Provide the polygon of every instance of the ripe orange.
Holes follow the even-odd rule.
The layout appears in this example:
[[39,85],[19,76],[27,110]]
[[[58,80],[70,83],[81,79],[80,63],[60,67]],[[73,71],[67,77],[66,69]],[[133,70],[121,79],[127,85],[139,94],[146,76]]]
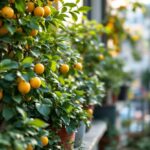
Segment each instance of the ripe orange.
[[82,64],[80,63],[76,63],[74,66],[75,69],[78,70],[82,70],[83,68]]
[[38,77],[33,77],[32,79],[31,77],[30,83],[31,87],[36,89],[40,87],[41,85],[41,79]]
[[87,114],[89,118],[92,118],[93,114],[93,109],[90,108],[86,110]]
[[38,30],[33,29],[30,33],[30,35],[34,37],[35,36],[38,34]]
[[3,96],[3,91],[4,90],[0,89],[0,100],[2,100]]
[[0,27],[0,35],[4,35],[8,33],[8,32],[7,28],[3,26],[4,27]]
[[102,61],[103,59],[104,61],[104,55],[100,54],[98,57],[98,59]]
[[41,138],[41,142],[43,146],[49,145],[48,144],[49,140],[47,136],[42,136]]
[[6,18],[10,19],[13,18],[14,14],[14,10],[10,7],[6,6],[2,8],[1,12],[3,17]]
[[105,26],[108,28],[112,30],[114,28],[114,24],[111,22],[110,22]]
[[44,72],[45,68],[43,64],[39,63],[34,66],[34,71],[38,74],[42,74]]
[[39,6],[35,8],[34,11],[34,15],[36,16],[43,17],[44,15],[44,8]]
[[49,6],[45,6],[44,9],[44,17],[46,17],[50,15],[51,14],[51,10]]
[[66,74],[69,70],[69,66],[66,64],[62,64],[60,67],[60,72],[64,74]]
[[33,146],[30,144],[29,143],[26,149],[27,150],[33,150]]
[[27,5],[26,10],[29,12],[33,12],[35,8],[35,6],[33,2],[28,2]]
[[21,94],[26,94],[30,92],[31,87],[29,83],[25,81],[20,81],[18,85],[18,89]]

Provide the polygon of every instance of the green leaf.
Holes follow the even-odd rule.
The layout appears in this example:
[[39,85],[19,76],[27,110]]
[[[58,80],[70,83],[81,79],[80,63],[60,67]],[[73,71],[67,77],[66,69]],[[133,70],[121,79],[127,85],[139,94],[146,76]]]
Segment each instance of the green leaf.
[[63,7],[61,11],[63,13],[67,11],[67,7]]
[[62,119],[61,120],[65,123],[63,124],[69,125],[70,123],[70,118],[66,117],[68,116],[64,116],[60,118]]
[[4,59],[4,60],[0,62],[0,72],[9,71],[7,70],[16,69],[19,67],[17,62],[13,61],[9,59]]
[[0,145],[10,146],[10,142],[5,139],[3,139],[0,135]]
[[76,7],[76,4],[74,3],[65,3],[64,6],[68,6],[72,8],[72,7]]
[[68,17],[68,15],[67,15],[63,13],[64,14],[59,14],[57,18],[62,20],[66,20],[64,19]]
[[26,123],[32,126],[39,127],[40,128],[44,128],[48,126],[48,124],[43,121],[39,119],[31,119]]
[[50,105],[44,104],[36,103],[36,108],[41,115],[42,113],[42,115],[47,117],[50,113]]
[[42,6],[42,4],[43,4],[41,0],[38,0],[37,2],[38,6]]
[[16,30],[16,28],[10,25],[6,25],[6,27],[11,34],[15,34],[14,33]]
[[79,8],[78,11],[83,12],[89,12],[87,11],[91,10],[91,8],[87,6],[83,6]]
[[79,20],[78,19],[78,17],[76,13],[70,12],[71,16],[72,14],[72,19],[75,21]]
[[26,5],[24,0],[15,0],[15,8],[16,8],[18,12],[24,13],[25,11]]
[[61,84],[64,85],[65,83],[64,78],[60,76],[58,79]]
[[41,82],[42,87],[46,88],[47,86],[47,85],[44,79],[42,77]]
[[4,78],[5,80],[9,81],[13,81],[15,79],[15,75],[13,73],[9,73],[5,75]]
[[9,107],[5,106],[3,109],[2,116],[3,114],[3,116],[6,120],[10,120],[16,113],[15,114],[14,108]]
[[32,63],[34,59],[31,57],[27,57],[22,61],[22,65],[27,64],[31,64]]
[[61,95],[63,94],[59,91],[55,91],[55,94],[59,97],[63,96]]
[[82,90],[77,90],[74,92],[78,95],[83,96],[84,93],[86,93]]
[[67,105],[69,106],[65,108],[65,109],[67,113],[71,113],[73,109],[73,106],[69,105]]
[[19,104],[21,103],[22,99],[23,98],[19,95],[11,97],[13,98],[13,100]]
[[27,115],[25,111],[21,108],[17,107],[17,111],[20,113],[24,120],[25,119],[27,118]]
[[76,0],[77,5],[80,1],[81,0]]
[[15,145],[15,149],[18,150],[24,150],[24,147],[22,143],[17,140],[15,140],[14,145]]
[[52,61],[51,65],[51,69],[54,73],[55,72],[57,68],[57,64],[56,61]]

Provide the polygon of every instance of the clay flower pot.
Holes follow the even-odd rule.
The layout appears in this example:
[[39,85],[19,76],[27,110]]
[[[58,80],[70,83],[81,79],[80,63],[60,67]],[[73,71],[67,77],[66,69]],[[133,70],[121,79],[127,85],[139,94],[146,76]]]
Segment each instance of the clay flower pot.
[[74,146],[75,136],[75,132],[71,133],[67,133],[66,129],[64,127],[57,132],[57,133],[61,140],[61,143],[65,150],[72,150]]

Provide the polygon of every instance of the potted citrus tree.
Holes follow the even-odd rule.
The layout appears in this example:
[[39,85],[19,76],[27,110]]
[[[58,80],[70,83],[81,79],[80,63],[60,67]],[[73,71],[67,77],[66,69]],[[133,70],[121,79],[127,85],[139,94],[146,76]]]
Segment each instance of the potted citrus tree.
[[[70,80],[71,77],[69,72],[79,69],[75,63],[78,62],[79,54],[75,54],[62,32],[65,27],[63,22],[67,16],[65,13],[68,9],[70,10],[77,6],[69,3],[62,3],[64,7],[60,12],[52,6],[50,1],[41,0],[37,1],[27,1],[11,0],[9,1],[1,1],[0,4],[1,13],[0,20],[0,41],[1,45],[0,62],[0,103],[1,125],[0,123],[1,135],[5,133],[6,142],[2,141],[2,147],[13,149],[22,149],[31,150],[35,148],[40,149],[60,149],[62,145],[67,150],[72,148],[71,144],[67,142],[73,142],[75,128],[76,129],[79,125],[81,120],[86,122],[87,114],[83,108],[75,102],[76,98],[80,96],[76,91],[77,87],[74,86],[75,80]],[[64,132],[66,137],[63,140]],[[1,140],[4,138],[0,135]],[[4,133],[8,128],[8,132]],[[15,142],[19,139],[18,143]],[[17,139],[14,141],[11,139]]]
[[[72,46],[72,48],[76,50],[81,54],[81,58],[79,64],[78,62],[79,67],[82,63],[83,64],[82,73],[81,71],[80,75],[76,75],[76,83],[78,88],[81,92],[80,93],[81,97],[77,99],[79,104],[80,103],[83,107],[87,113],[89,121],[89,123],[92,121],[94,105],[102,103],[101,102],[101,100],[104,95],[104,91],[103,84],[99,79],[100,71],[99,73],[99,68],[97,67],[100,61],[103,61],[104,57],[102,54],[104,50],[103,44],[101,43],[99,38],[101,33],[103,32],[103,26],[93,21],[88,21],[87,19],[83,19],[83,23],[73,24],[66,29],[66,35],[67,37],[68,35],[71,40]],[[79,129],[80,132],[77,132],[75,144],[76,147],[80,145],[82,140],[84,131],[85,129],[84,125],[85,126],[81,121],[81,125]]]

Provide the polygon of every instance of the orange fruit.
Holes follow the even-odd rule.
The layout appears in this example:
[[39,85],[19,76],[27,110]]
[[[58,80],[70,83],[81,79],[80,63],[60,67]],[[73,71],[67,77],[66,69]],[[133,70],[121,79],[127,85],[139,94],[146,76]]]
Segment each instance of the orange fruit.
[[4,27],[0,27],[0,35],[4,35],[8,33],[8,32],[7,28],[3,26]]
[[45,68],[43,64],[39,63],[34,66],[34,71],[38,74],[42,74],[44,72]]
[[18,90],[21,94],[25,94],[29,93],[31,88],[30,83],[27,82],[22,80],[22,81],[19,82],[18,86]]
[[35,6],[33,2],[28,2],[26,8],[27,11],[29,12],[33,12],[35,8]]
[[41,85],[41,81],[39,77],[33,77],[32,79],[31,77],[30,83],[31,87],[36,89],[40,87]]
[[48,144],[49,140],[47,136],[42,136],[41,138],[41,142],[43,146],[49,145]]
[[46,17],[50,15],[51,14],[51,10],[49,6],[45,6],[44,9],[44,17]]
[[34,15],[36,16],[43,17],[44,15],[44,8],[39,6],[35,8],[34,11]]
[[14,10],[10,7],[6,6],[2,8],[1,12],[3,17],[6,18],[10,19],[13,18],[14,14]]
[[92,118],[93,114],[93,109],[90,108],[86,110],[87,114],[89,118]]
[[82,70],[83,68],[82,64],[80,63],[76,63],[74,66],[75,69],[78,70]]
[[60,67],[60,72],[64,74],[66,74],[69,70],[69,66],[66,64],[62,64]]
[[35,36],[38,34],[38,30],[33,29],[30,33],[30,35],[34,37]]
[[15,0],[9,0],[9,3],[15,3]]
[[98,57],[98,59],[102,61],[103,59],[104,61],[104,55],[100,54]]
[[0,89],[0,100],[2,100],[3,96],[3,91],[4,90]]
[[33,146],[30,144],[28,144],[26,150],[33,150]]

